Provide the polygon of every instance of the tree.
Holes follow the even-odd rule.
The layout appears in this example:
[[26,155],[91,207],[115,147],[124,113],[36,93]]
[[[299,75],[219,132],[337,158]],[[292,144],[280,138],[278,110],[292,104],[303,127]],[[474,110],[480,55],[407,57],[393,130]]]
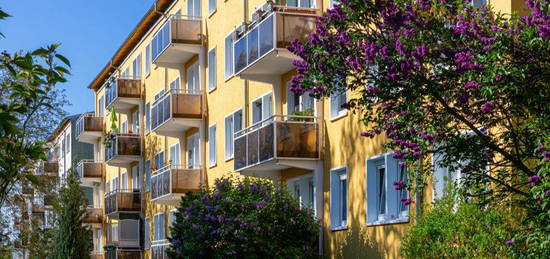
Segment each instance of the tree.
[[[37,161],[46,159],[45,152],[45,141],[58,121],[64,114],[61,107],[67,103],[62,90],[57,89],[58,84],[67,81],[65,77],[69,72],[70,62],[62,55],[57,52],[59,44],[55,44],[29,52],[10,54],[3,52],[0,57],[0,172],[0,208],[2,208],[15,187],[25,180],[29,181],[33,184],[40,184],[39,180],[32,174]],[[9,16],[0,10],[0,20]]]
[[317,244],[318,240],[319,226],[314,218],[311,210],[301,208],[298,202],[285,189],[275,188],[271,182],[249,178],[238,180],[231,178],[217,179],[213,189],[204,189],[199,193],[189,193],[182,198],[181,206],[176,213],[176,221],[171,228],[171,246],[168,253],[171,258],[223,258],[234,257],[257,258],[318,258],[318,251]]
[[[394,152],[394,158],[403,159],[409,168],[409,183],[396,183],[397,187],[418,191],[427,184],[433,171],[432,154],[439,154],[439,166],[446,166],[462,174],[461,191],[463,196],[470,197],[483,204],[490,203],[513,202],[517,207],[526,209],[529,216],[523,219],[536,219],[539,230],[550,222],[550,174],[546,168],[550,159],[548,144],[550,140],[550,46],[550,6],[547,0],[526,1],[531,15],[521,17],[517,15],[505,16],[484,7],[478,8],[463,0],[344,0],[332,8],[316,22],[316,30],[304,40],[296,40],[288,48],[302,59],[294,62],[298,73],[291,79],[291,90],[299,94],[309,94],[318,98],[349,90],[353,97],[344,105],[360,115],[368,130],[357,134],[366,137],[386,136],[386,147]],[[530,227],[526,222],[524,231],[531,232]],[[413,202],[410,198],[403,203]],[[548,232],[542,232],[548,239]]]
[[86,216],[86,211],[87,201],[84,193],[80,186],[80,180],[76,171],[71,170],[68,175],[65,186],[61,187],[58,203],[54,205],[54,215],[55,213],[54,226],[55,230],[51,250],[51,258],[90,258],[90,253],[93,248],[91,237],[92,235],[90,227],[82,225]]

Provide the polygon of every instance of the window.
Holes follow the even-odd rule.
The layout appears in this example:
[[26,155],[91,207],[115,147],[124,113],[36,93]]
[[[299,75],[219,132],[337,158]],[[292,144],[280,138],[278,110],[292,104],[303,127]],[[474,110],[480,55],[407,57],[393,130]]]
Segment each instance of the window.
[[196,62],[188,68],[187,73],[187,89],[191,91],[196,93],[200,91],[201,87],[200,88],[199,69],[199,64],[200,63]]
[[103,248],[102,231],[103,230],[99,229],[97,231],[97,253],[99,254],[103,253]]
[[107,182],[106,181],[105,188],[106,193],[109,193],[110,191],[110,184],[111,183]]
[[166,228],[165,221],[165,214],[163,213],[159,213],[154,216],[154,241],[162,240],[166,238],[165,231],[165,226]]
[[142,71],[142,66],[141,68],[142,61],[142,57],[140,53],[133,61],[132,64],[133,73],[134,77],[138,77],[137,78],[141,77]]
[[114,177],[112,181],[113,192],[114,191],[118,191],[119,189],[119,181],[118,177]]
[[98,105],[98,115],[99,117],[103,117],[104,115],[104,96],[102,96],[99,98]]
[[187,10],[188,12],[186,13],[190,16],[199,17],[201,16],[200,4],[200,0],[188,0]]
[[233,57],[233,33],[232,31],[225,39],[225,43],[224,47],[225,51],[225,78],[227,79],[232,76],[234,72]]
[[209,15],[213,13],[216,9],[216,0],[209,0]]
[[151,178],[151,162],[150,160],[146,160],[145,163],[145,179],[146,183],[145,184],[145,191],[149,191]]
[[208,131],[209,133],[208,139],[209,143],[209,166],[213,166],[216,165],[217,161],[216,152],[216,126],[215,124],[210,126]]
[[199,138],[199,134],[198,132],[188,137],[187,147],[188,149],[188,158],[187,162],[188,164],[188,168],[200,168],[200,149],[199,147],[200,143]]
[[149,249],[150,247],[150,218],[148,217],[145,218],[145,222],[144,241],[144,247],[145,249]]
[[252,123],[254,124],[264,120],[269,119],[272,115],[272,94],[270,93],[268,94],[263,96],[257,99],[252,102],[252,116],[253,114]]
[[130,74],[129,71],[129,67],[128,67],[123,71],[122,76],[122,78],[128,78]]
[[478,8],[479,8],[483,7],[487,5],[487,0],[471,0],[470,4],[471,3],[474,6]]
[[156,94],[155,93],[154,100],[156,101],[162,97],[163,97],[165,93],[165,89],[163,89],[160,91]]
[[131,170],[132,170],[132,186],[133,190],[140,190],[141,185],[140,182],[139,166],[137,165],[135,166],[133,166]]
[[123,172],[125,173],[122,173],[121,178],[121,190],[127,190],[128,188],[128,176],[127,172]]
[[169,216],[169,227],[173,227],[173,225],[176,221],[176,215],[177,209],[172,209],[171,211],[170,209]]
[[287,186],[288,190],[290,190],[292,195],[300,201],[301,207],[306,207],[311,209],[315,211],[315,186],[313,178],[313,174],[308,174],[301,176],[295,177],[287,180]]
[[338,94],[334,94],[330,96],[330,118],[334,118],[346,115],[347,110],[341,106],[347,102],[346,92]]
[[331,226],[332,230],[346,228],[347,226],[347,212],[348,208],[347,195],[348,192],[347,187],[347,170],[346,167],[344,167],[331,170],[330,195],[330,202]]
[[149,101],[145,106],[145,113],[146,111],[145,118],[146,122],[145,128],[146,126],[145,132],[148,133],[150,132],[151,128],[151,105]]
[[66,136],[66,141],[65,139],[66,147],[66,152],[67,154],[71,152],[71,135],[69,132]]
[[208,51],[208,91],[212,90],[216,88],[216,49],[215,47]]
[[242,110],[239,110],[225,118],[225,159],[229,159],[233,158],[234,154],[234,145],[233,141],[234,133],[238,132],[238,131],[242,130]]
[[136,112],[132,113],[132,131],[131,133],[135,134],[139,134],[140,125],[139,111],[134,111]]
[[155,155],[154,162],[155,170],[157,170],[163,168],[165,165],[165,153],[163,150]]
[[313,0],[287,0],[286,3],[287,6],[299,7],[308,8],[313,8],[315,5],[315,1]]
[[128,121],[126,120],[122,122],[121,132],[124,133],[128,133]]
[[151,44],[149,44],[146,46],[145,53],[145,75],[148,76],[151,70]]
[[330,0],[330,4],[329,8],[331,8],[335,5],[339,4],[339,1],[337,0]]
[[177,78],[170,82],[170,89],[180,89],[180,79],[178,76]]
[[287,86],[287,111],[288,115],[292,115],[295,112],[300,112],[304,113],[311,112],[312,116],[315,112],[315,102],[314,98],[307,94],[298,95],[290,90],[290,84],[288,81]]
[[180,144],[181,143],[177,143],[175,144],[170,146],[170,161],[172,168],[176,168],[181,165],[180,145]]
[[387,153],[382,155],[377,156],[367,159],[366,164],[367,164],[366,175],[367,183],[366,187],[367,191],[367,224],[372,225],[402,222],[408,221],[408,212],[409,206],[404,205],[400,198],[408,198],[408,193],[406,189],[400,190],[395,190],[394,183],[402,180],[406,181],[407,177],[406,167],[399,164],[400,161],[392,157],[392,153]]

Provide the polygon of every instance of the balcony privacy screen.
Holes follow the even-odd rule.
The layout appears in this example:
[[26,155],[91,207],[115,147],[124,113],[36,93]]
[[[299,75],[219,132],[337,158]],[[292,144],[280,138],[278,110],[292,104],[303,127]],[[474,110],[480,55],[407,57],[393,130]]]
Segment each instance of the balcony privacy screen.
[[298,14],[274,12],[251,29],[242,37],[234,43],[234,62],[236,74],[238,74],[247,67],[271,51],[276,48],[286,48],[293,39],[300,39],[305,37],[314,30],[316,16]]
[[124,136],[126,135],[120,135],[115,137],[110,146],[106,147],[105,154],[105,161],[109,161],[116,156],[141,156],[141,141],[139,136],[130,135]]
[[163,244],[161,245],[153,245],[151,249],[152,249],[152,259],[163,259],[168,258],[166,251],[168,250],[170,245],[168,244]]
[[88,161],[81,161],[83,162],[79,163],[76,169],[78,173],[81,178],[101,178],[103,175],[103,167],[102,163],[98,162]]
[[166,122],[171,118],[180,118],[201,119],[201,110],[202,98],[200,93],[187,93],[183,90],[177,89],[172,89],[169,93],[153,104],[151,113],[152,119],[152,129],[155,129]]
[[235,148],[235,170],[238,170],[268,161],[275,158],[277,159],[284,158],[318,159],[320,155],[319,148],[319,125],[315,122],[281,121],[268,121],[256,128],[250,130],[244,134],[235,138],[234,142]]
[[171,16],[173,17],[167,21],[157,33],[152,40],[152,56],[153,60],[157,59],[160,55],[171,43],[194,44],[200,44],[201,21],[197,18],[193,18],[182,16]]
[[118,78],[120,79],[115,79],[110,82],[106,89],[106,105],[111,106],[114,101],[119,97],[134,98],[141,98],[141,79],[128,79]]
[[189,191],[198,191],[200,188],[200,169],[171,169],[170,167],[166,167],[166,169],[162,169],[157,173],[153,175],[151,180],[152,182],[151,199],[155,199],[166,195],[173,194],[182,194]]
[[103,221],[103,209],[101,208],[87,208],[87,213],[88,213],[86,218],[84,218],[84,223],[94,223],[101,224]]
[[112,213],[119,212],[139,212],[141,209],[141,195],[139,192],[121,191],[116,191],[106,195],[105,200],[105,214],[108,215]]
[[81,135],[84,131],[97,132],[101,132],[103,131],[103,127],[102,118],[100,117],[94,117],[93,114],[85,114],[80,117],[77,121],[75,127],[76,131],[76,135],[77,137]]

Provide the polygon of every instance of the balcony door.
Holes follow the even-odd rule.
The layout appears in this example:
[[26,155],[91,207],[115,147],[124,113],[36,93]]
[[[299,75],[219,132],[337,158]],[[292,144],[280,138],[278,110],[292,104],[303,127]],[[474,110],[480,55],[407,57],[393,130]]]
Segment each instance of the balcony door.
[[200,4],[200,0],[188,0],[187,10],[187,14],[190,16],[199,17],[201,14]]
[[287,6],[299,7],[306,8],[314,8],[315,6],[315,1],[313,0],[287,0],[286,2]]
[[196,62],[188,68],[187,73],[187,87],[190,93],[191,92],[199,92],[201,87],[200,88],[199,69],[199,64],[200,63]]
[[127,172],[124,172],[121,177],[121,190],[123,190],[123,191],[128,189],[128,176]]
[[131,170],[132,170],[132,188],[135,192],[135,190],[140,190],[140,181],[139,170],[139,166],[137,165],[135,166],[133,166]]
[[287,83],[287,111],[288,115],[298,114],[303,115],[315,115],[315,102],[314,98],[307,93],[300,95],[296,94],[290,90],[290,85],[291,84]]
[[114,177],[113,182],[113,191],[118,191],[119,189],[119,179],[118,177]]
[[188,168],[200,168],[200,153],[199,146],[200,142],[199,137],[199,133],[196,133],[188,137],[187,144],[188,159],[187,164],[188,164]]
[[170,147],[170,159],[172,168],[176,168],[181,165],[180,146],[180,145],[181,144],[177,143],[171,146]]

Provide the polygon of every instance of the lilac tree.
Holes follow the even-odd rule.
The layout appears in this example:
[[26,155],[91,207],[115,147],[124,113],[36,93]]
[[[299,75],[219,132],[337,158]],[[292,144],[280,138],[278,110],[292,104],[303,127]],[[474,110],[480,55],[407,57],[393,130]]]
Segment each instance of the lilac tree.
[[356,133],[366,137],[386,136],[386,148],[394,151],[394,158],[403,159],[409,170],[409,183],[395,183],[397,187],[417,191],[430,181],[433,170],[432,154],[438,154],[438,163],[462,174],[462,193],[484,203],[492,202],[513,201],[547,224],[550,219],[550,174],[549,170],[550,112],[550,25],[549,4],[547,0],[527,0],[526,5],[530,12],[528,16],[504,15],[484,7],[478,8],[463,0],[342,0],[318,20],[315,31],[305,39],[293,41],[289,49],[302,59],[295,62],[297,73],[291,80],[291,90],[299,94],[308,94],[318,98],[344,91],[352,91],[354,97],[345,105],[360,115],[368,131]]

